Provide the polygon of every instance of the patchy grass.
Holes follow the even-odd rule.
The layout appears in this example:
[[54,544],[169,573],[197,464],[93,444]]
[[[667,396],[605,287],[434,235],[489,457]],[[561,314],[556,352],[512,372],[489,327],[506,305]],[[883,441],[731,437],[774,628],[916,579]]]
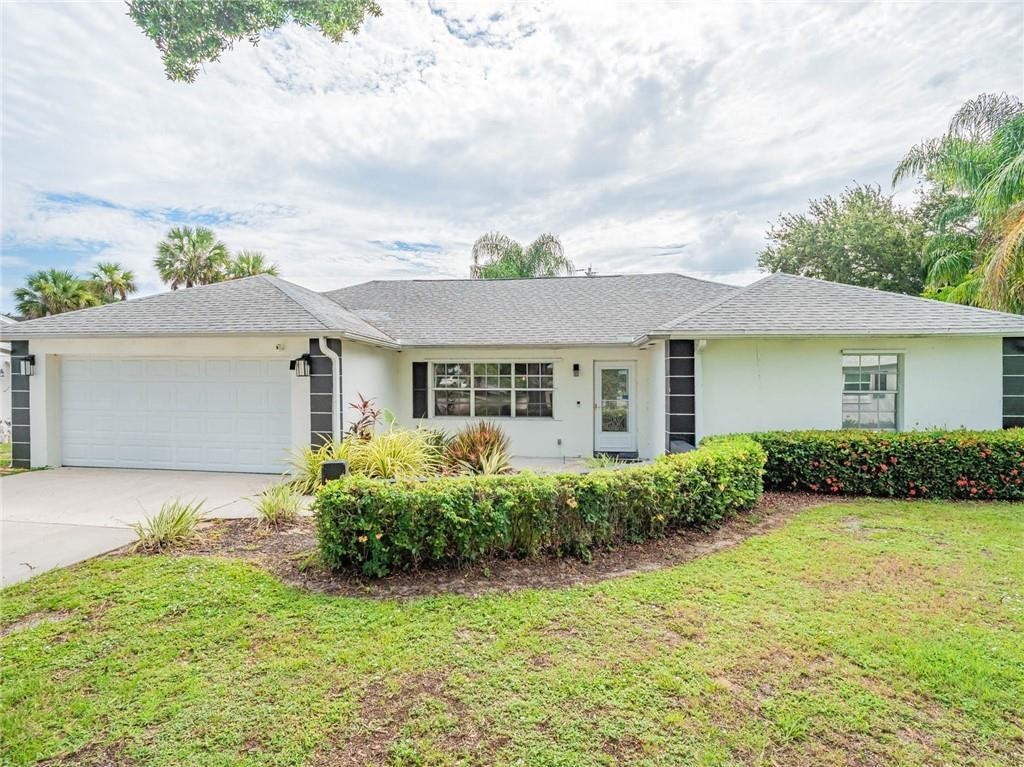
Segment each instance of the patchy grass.
[[405,602],[362,600],[304,593],[241,561],[162,556],[106,558],[45,575],[3,591],[0,616],[3,683],[0,714],[4,763],[195,765],[452,765],[491,764],[554,765],[841,765],[1018,765],[1024,758],[1021,703],[1024,698],[1024,509],[1021,505],[877,502],[827,506],[802,513],[781,529],[679,567],[578,588],[478,597],[445,596]]

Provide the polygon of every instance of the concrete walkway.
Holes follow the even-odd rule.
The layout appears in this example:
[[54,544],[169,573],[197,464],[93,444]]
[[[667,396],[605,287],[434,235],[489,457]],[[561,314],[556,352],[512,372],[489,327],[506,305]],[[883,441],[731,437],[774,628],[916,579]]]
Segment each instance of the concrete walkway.
[[159,510],[163,503],[176,498],[206,500],[203,508],[207,517],[232,518],[255,516],[248,498],[281,479],[276,475],[234,474],[224,473],[117,469],[58,468],[0,477],[0,585],[9,585],[54,568],[66,566],[130,543],[135,536],[128,526]]

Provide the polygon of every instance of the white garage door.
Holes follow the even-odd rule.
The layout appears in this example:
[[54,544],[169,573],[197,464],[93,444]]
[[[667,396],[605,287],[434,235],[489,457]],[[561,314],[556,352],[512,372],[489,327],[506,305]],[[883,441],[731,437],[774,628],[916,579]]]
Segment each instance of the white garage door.
[[250,472],[281,472],[290,441],[290,381],[287,362],[279,359],[188,358],[105,359],[67,357],[61,363],[62,437],[62,464],[70,466],[147,468]]

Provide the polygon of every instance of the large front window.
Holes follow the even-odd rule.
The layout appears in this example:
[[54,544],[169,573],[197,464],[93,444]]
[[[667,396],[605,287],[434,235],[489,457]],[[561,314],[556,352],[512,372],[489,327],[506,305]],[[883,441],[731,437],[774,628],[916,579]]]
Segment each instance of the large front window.
[[467,362],[446,362],[433,364],[434,415],[439,416],[516,417],[551,417],[553,413],[553,363]]
[[896,430],[898,421],[899,377],[900,354],[857,354],[847,353],[842,357],[843,377],[842,423],[844,428],[879,430]]

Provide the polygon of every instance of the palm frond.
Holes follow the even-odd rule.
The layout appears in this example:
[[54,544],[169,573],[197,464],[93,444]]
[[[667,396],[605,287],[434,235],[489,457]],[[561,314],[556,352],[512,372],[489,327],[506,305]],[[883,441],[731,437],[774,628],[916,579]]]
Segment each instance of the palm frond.
[[1024,269],[1024,201],[1009,211],[1000,227],[1000,236],[986,261],[983,277],[983,296],[987,304],[993,307],[1013,311],[1013,306],[1019,306],[1021,298],[1024,293]]
[[472,257],[471,276],[479,278],[481,270],[488,265],[499,261],[515,247],[520,247],[518,243],[501,233],[495,231],[483,235],[477,239],[472,248]]
[[976,139],[984,140],[992,136],[1007,121],[1024,114],[1024,103],[1016,96],[1004,92],[999,94],[984,93],[966,102],[953,116],[949,125],[949,135],[958,135]]

